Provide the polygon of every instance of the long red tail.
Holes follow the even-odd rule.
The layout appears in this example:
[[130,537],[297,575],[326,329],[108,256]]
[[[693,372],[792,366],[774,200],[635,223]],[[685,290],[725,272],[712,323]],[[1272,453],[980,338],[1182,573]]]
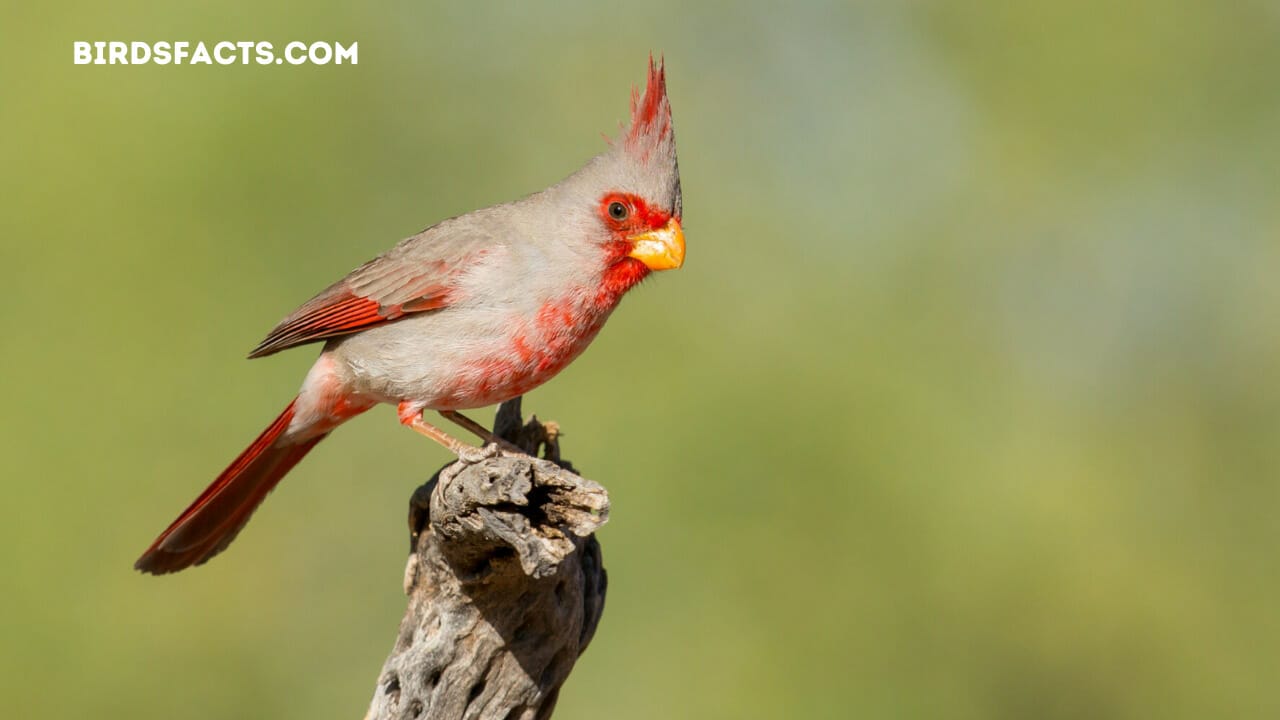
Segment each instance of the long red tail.
[[259,505],[276,485],[326,434],[294,444],[280,441],[293,418],[295,400],[217,478],[153,543],[134,565],[135,569],[156,575],[173,572],[204,563],[227,547],[231,543]]

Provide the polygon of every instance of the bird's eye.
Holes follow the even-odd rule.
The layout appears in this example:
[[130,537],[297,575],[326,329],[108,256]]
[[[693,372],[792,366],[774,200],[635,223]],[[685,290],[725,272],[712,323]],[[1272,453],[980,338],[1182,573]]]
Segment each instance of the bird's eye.
[[613,220],[618,221],[624,220],[628,217],[629,211],[625,204],[617,201],[610,203],[607,209],[609,215]]

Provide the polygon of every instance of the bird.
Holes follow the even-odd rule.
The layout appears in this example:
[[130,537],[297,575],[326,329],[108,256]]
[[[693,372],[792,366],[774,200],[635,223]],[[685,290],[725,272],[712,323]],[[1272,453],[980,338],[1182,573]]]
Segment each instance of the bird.
[[[663,61],[650,56],[644,94],[632,87],[629,122],[607,148],[563,180],[523,198],[447,219],[407,238],[314,296],[282,320],[248,355],[255,359],[309,343],[325,343],[294,399],[156,539],[134,564],[139,572],[160,575],[203,564],[228,547],[272,489],[314,446],[345,422],[379,404],[395,405],[400,423],[436,441],[463,460],[474,461],[494,451],[492,433],[459,412],[505,402],[547,382],[586,350],[625,294],[654,272],[681,268],[685,255],[680,178]],[[487,441],[481,448],[462,442],[424,419],[425,411],[434,411]]]

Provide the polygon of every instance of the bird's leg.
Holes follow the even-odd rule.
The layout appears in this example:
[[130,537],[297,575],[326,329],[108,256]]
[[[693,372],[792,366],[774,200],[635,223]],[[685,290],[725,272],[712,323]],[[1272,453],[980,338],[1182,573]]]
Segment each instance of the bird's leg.
[[494,455],[497,448],[478,448],[464,443],[425,421],[422,416],[422,409],[407,402],[401,402],[398,407],[398,415],[401,423],[413,430],[435,441],[456,455],[461,460],[468,463],[478,462]]
[[523,455],[528,455],[525,451],[508,441],[499,437],[475,421],[456,411],[450,410],[440,410],[440,414],[447,419],[457,424],[482,439],[486,445],[495,444],[504,452]]

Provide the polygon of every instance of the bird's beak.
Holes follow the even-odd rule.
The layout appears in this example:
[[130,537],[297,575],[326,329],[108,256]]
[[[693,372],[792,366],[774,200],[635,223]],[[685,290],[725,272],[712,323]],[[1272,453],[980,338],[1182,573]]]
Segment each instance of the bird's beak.
[[656,271],[681,268],[685,254],[685,242],[679,219],[672,217],[663,228],[635,235],[629,238],[634,245],[628,256],[641,261],[651,270]]

